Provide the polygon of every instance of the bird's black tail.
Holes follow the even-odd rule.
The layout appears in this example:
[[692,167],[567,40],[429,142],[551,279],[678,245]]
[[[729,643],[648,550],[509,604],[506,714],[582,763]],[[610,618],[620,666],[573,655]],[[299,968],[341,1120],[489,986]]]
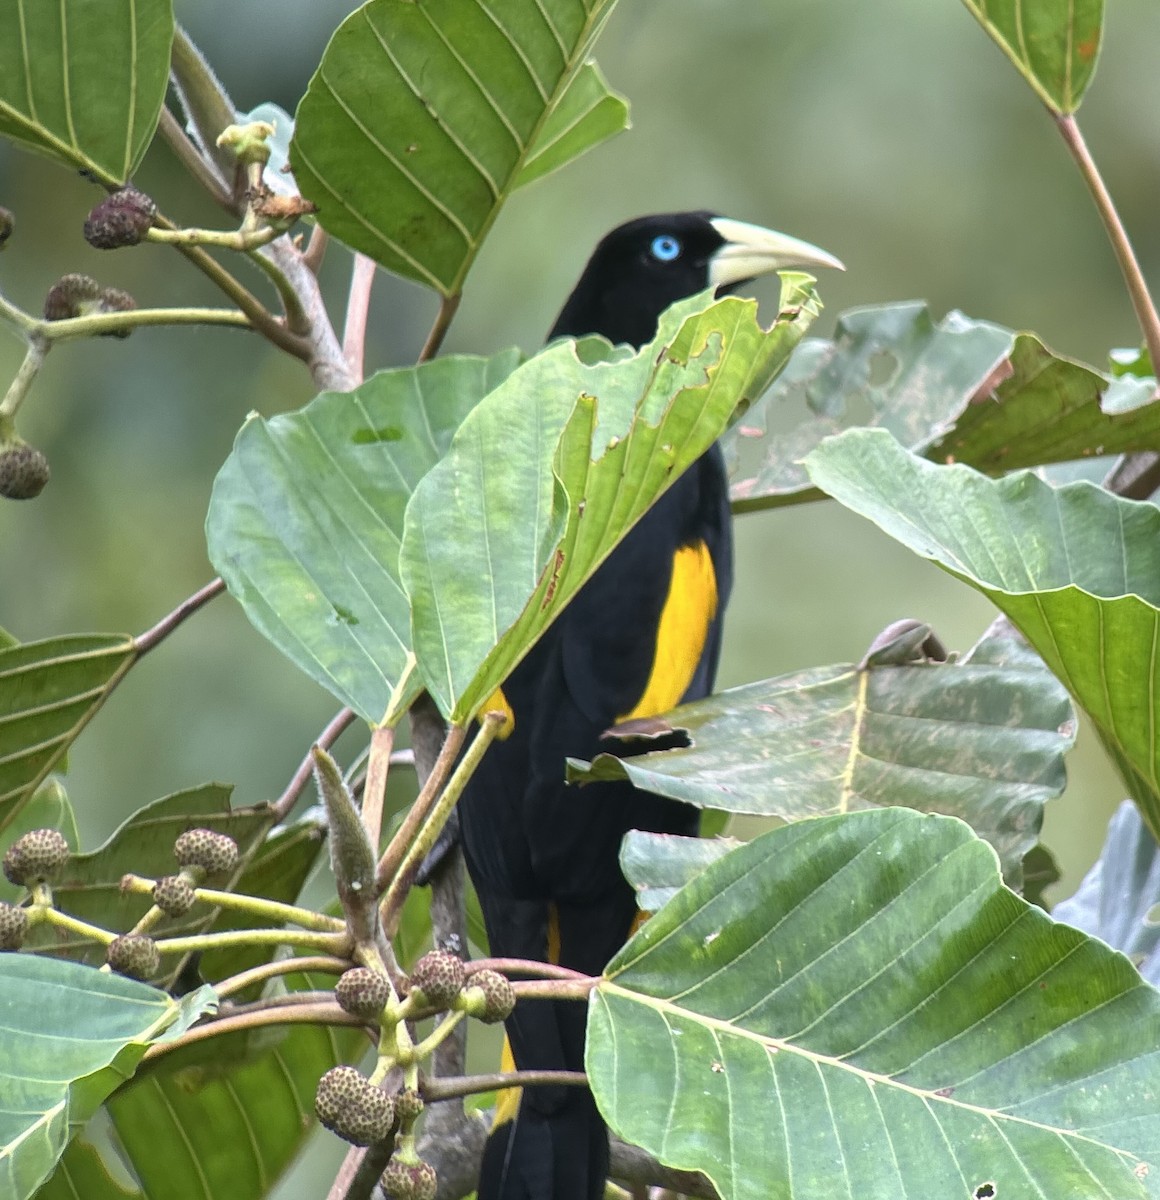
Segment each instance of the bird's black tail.
[[[575,1086],[537,1086],[502,1097],[485,1150],[478,1190],[478,1200],[598,1200],[603,1194],[609,1162],[608,1133],[589,1089]],[[626,884],[598,905],[562,906],[489,897],[484,907],[493,953],[556,962],[590,974],[598,974],[625,939],[636,911],[631,891]],[[581,1001],[521,1000],[506,1023],[505,1069],[583,1071],[587,1006]]]

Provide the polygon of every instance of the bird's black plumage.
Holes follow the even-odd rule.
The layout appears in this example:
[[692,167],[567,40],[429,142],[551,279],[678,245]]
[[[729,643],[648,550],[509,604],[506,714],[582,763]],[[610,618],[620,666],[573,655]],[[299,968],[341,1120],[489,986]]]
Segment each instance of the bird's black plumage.
[[[718,664],[722,616],[733,580],[728,488],[723,455],[715,445],[678,479],[621,542],[503,685],[515,719],[514,732],[489,750],[460,800],[459,817],[468,866],[481,902],[493,955],[549,960],[596,975],[625,940],[636,912],[633,894],[618,866],[619,845],[629,829],[693,835],[699,826],[697,810],[614,781],[567,789],[563,777],[566,757],[591,758],[601,750],[601,733],[628,715],[641,716],[642,696],[658,712],[710,692]],[[551,336],[596,334],[637,347],[654,337],[659,317],[669,304],[712,286],[728,286],[777,266],[834,262],[814,247],[700,211],[647,217],[620,226],[600,242],[551,331]],[[480,1200],[591,1200],[602,1193],[608,1162],[607,1135],[589,1091],[580,1088],[534,1088],[524,1092],[515,1120],[500,1123],[489,1140],[479,1190]],[[519,1069],[583,1069],[585,1006],[574,1002],[521,1001],[506,1026],[514,1061]],[[686,639],[675,658],[659,642]],[[665,624],[675,605],[685,619]]]

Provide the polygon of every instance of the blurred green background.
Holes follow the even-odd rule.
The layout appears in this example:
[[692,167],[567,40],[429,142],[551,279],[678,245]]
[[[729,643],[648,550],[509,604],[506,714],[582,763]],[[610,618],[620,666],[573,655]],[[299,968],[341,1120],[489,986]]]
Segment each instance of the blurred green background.
[[[1055,350],[1102,365],[1108,348],[1138,341],[1131,308],[1089,198],[1043,108],[957,0],[885,0],[876,4],[814,0],[624,0],[597,48],[606,75],[632,102],[633,130],[515,198],[501,216],[474,272],[445,349],[485,353],[511,343],[534,350],[600,234],[623,219],[650,211],[702,207],[802,236],[841,256],[849,271],[821,278],[824,334],[845,307],[911,297],[1040,334]],[[246,414],[297,408],[313,395],[305,369],[249,334],[185,328],[56,349],[22,413],[21,432],[49,455],[54,478],[37,502],[0,505],[0,624],[24,640],[79,630],[140,632],[209,578],[202,527],[212,480]],[[133,671],[72,752],[68,786],[89,847],[144,801],[209,778],[235,783],[243,804],[275,796],[336,704],[256,635],[230,599],[217,601]],[[738,585],[728,619],[722,686],[860,656],[876,631],[904,614],[932,622],[948,645],[966,649],[992,619],[989,604],[830,503],[738,519]],[[80,229],[97,189],[54,165],[0,145],[0,203],[14,211],[18,230],[0,261],[0,287],[32,311],[61,273],[80,270],[131,291],[141,304],[219,303],[216,293],[175,253],[154,245],[108,254],[87,247]],[[1160,229],[1153,217],[1160,186],[1160,10],[1153,0],[1122,0],[1111,6],[1100,69],[1079,117],[1149,275],[1160,279]],[[333,27],[354,5],[313,0],[177,0],[178,13],[243,110],[270,99],[293,111]],[[1067,872],[1057,895],[1071,890],[1097,853],[1120,787],[1088,733],[1071,760],[1069,793],[1049,811],[1046,838]],[[436,307],[430,294],[385,276],[377,283],[367,368],[413,362]],[[220,225],[222,219],[157,145],[136,180],[177,221]],[[323,272],[334,313],[341,314],[350,259],[333,245]],[[0,337],[0,377],[9,378],[20,360],[19,343]]]

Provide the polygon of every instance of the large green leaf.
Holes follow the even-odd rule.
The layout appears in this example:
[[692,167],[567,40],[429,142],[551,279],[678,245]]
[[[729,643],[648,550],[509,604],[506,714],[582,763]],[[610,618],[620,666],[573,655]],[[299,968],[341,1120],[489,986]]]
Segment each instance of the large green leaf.
[[634,355],[586,341],[581,353],[570,339],[556,343],[517,370],[465,419],[446,457],[422,480],[407,510],[401,558],[403,580],[412,602],[413,644],[425,685],[444,713],[461,722],[472,716],[610,551],[655,500],[721,434],[735,408],[765,389],[819,308],[808,276],[784,274],[779,317],[768,331],[757,324],[755,302],[731,297],[713,303],[705,293],[671,307],[662,319],[655,339]]
[[6,829],[104,701],[135,660],[136,652],[132,638],[120,635],[72,635],[0,649],[0,833]]
[[614,3],[609,0],[370,0],[347,18],[334,35],[298,109],[290,157],[301,192],[318,206],[320,222],[340,239],[394,271],[450,295],[458,293],[486,233],[513,188],[557,168],[626,125],[626,109],[586,58]]
[[[1033,335],[1013,332],[952,313],[935,325],[925,303],[911,302],[854,309],[840,316],[833,339],[805,339],[762,402],[726,435],[727,448],[745,467],[732,489],[735,511],[748,511],[820,498],[818,489],[811,487],[801,460],[824,438],[852,426],[886,428],[906,447],[936,461],[964,462],[989,473],[1136,450],[1160,449],[1160,405],[1147,403],[1154,389],[1134,376],[1115,384],[1103,372],[1051,352]],[[809,416],[791,425],[804,404]],[[752,466],[755,449],[760,449],[761,461]]]
[[[371,1044],[362,1029],[303,1025],[262,1032],[259,1038],[238,1033],[175,1051],[110,1100],[108,1108],[126,1157],[147,1200],[263,1200],[315,1129],[314,1094],[319,1077],[333,1066],[354,1061]],[[330,986],[334,980],[291,975],[285,981],[292,991]]]
[[1120,953],[1050,918],[1002,887],[992,851],[957,820],[893,809],[800,822],[765,834],[707,869],[644,927],[609,965],[590,1002],[586,1067],[598,1104],[614,1131],[673,1166],[703,1171],[727,1200],[830,1200],[834,1197],[993,1197],[1005,1200],[1116,1200],[1160,1195],[1154,1164],[1160,1123],[1160,998]]
[[138,166],[153,136],[166,91],[174,27],[172,0],[0,0],[0,134],[30,149],[47,154],[70,167],[87,172],[106,186],[124,183]]
[[1121,767],[1154,835],[1160,827],[1160,768],[1155,731],[1159,723],[1160,663],[1154,649],[1160,642],[1160,512],[1153,505],[1124,500],[1084,481],[1056,488],[1026,471],[995,481],[962,466],[936,467],[908,453],[883,431],[849,431],[824,443],[806,459],[812,481],[846,506],[874,521],[887,533],[984,593],[1015,623],[1090,716]]
[[519,360],[518,350],[507,350],[488,358],[449,356],[418,367],[380,372],[351,393],[323,393],[299,412],[246,422],[214,486],[207,523],[209,557],[256,627],[305,672],[370,722],[380,721],[404,672],[411,646],[410,607],[400,581],[398,561],[405,508],[418,482],[446,451],[455,430],[474,405],[513,371]]
[[664,718],[666,725],[686,733],[690,746],[621,758],[603,754],[589,765],[570,763],[569,778],[579,781],[626,778],[644,790],[705,807],[793,820],[889,804],[961,817],[996,849],[1009,885],[1019,887],[1022,858],[1037,840],[1045,802],[1061,793],[1067,781],[1062,757],[1075,741],[1076,721],[1065,690],[1023,641],[1001,630],[984,638],[965,660],[953,663],[821,667],[736,688],[678,708]]
[[125,977],[58,960],[17,953],[0,954],[0,1193],[8,1200],[25,1200],[49,1176],[69,1139],[113,1090],[130,1076],[151,1041],[181,1032],[213,1004],[212,992],[204,988],[179,1002],[152,988]]
[[1094,72],[1101,42],[1104,0],[963,0],[967,7],[1049,109],[1058,115],[1073,112],[1078,106]]

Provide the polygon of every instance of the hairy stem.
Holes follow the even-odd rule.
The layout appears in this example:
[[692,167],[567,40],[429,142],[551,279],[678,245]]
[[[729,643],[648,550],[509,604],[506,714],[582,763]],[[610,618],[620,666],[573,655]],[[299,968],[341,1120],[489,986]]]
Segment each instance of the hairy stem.
[[1092,157],[1073,114],[1061,114],[1055,117],[1057,126],[1091,193],[1118,262],[1155,370],[1160,370],[1160,319],[1127,234],[1107,187]]
[[351,967],[350,960],[329,956],[302,956],[294,958],[273,961],[240,973],[214,985],[215,990],[220,998],[224,998],[269,979],[289,974],[315,972],[339,976]]
[[302,930],[268,929],[234,930],[162,939],[156,943],[161,954],[172,954],[211,950],[231,946],[253,947],[290,945],[320,951],[338,957],[347,957],[351,949],[351,939],[346,932],[327,932]]
[[435,356],[440,348],[461,301],[461,293],[442,298],[437,315],[417,361],[421,363],[428,361]]
[[554,964],[530,960],[510,958],[481,958],[465,964],[465,971],[468,976],[485,969],[492,970],[509,977],[516,976],[567,981],[587,981],[591,978],[581,972]]
[[396,878],[411,846],[438,799],[440,791],[451,770],[466,737],[466,728],[454,725],[448,729],[438,757],[409,812],[379,861],[375,886],[381,891]]
[[204,325],[225,326],[244,329],[252,329],[251,320],[241,310],[214,308],[169,308],[135,309],[123,312],[98,313],[55,321],[38,323],[38,332],[48,341],[58,341],[75,338],[121,333],[140,327],[156,326]]
[[153,627],[137,637],[134,642],[138,657],[145,655],[173,632],[192,615],[225,590],[225,583],[220,577],[216,577],[181,603]]
[[41,337],[33,336],[28,343],[24,358],[0,405],[0,422],[10,425],[45,360],[49,347],[47,341]]
[[343,339],[343,351],[351,371],[361,381],[364,377],[365,342],[371,293],[377,264],[366,255],[355,253],[353,262]]
[[363,790],[361,814],[371,845],[377,849],[380,842],[385,793],[394,739],[394,728],[389,726],[379,726],[372,732],[365,785]]
[[232,212],[237,210],[230,190],[215,164],[205,157],[188,136],[175,116],[168,108],[162,108],[159,124],[159,131],[181,164],[186,170],[220,206]]
[[531,1086],[588,1086],[585,1072],[544,1070],[529,1070],[504,1073],[500,1072],[467,1076],[443,1080],[422,1080],[419,1091],[425,1101],[433,1102],[493,1091]]

